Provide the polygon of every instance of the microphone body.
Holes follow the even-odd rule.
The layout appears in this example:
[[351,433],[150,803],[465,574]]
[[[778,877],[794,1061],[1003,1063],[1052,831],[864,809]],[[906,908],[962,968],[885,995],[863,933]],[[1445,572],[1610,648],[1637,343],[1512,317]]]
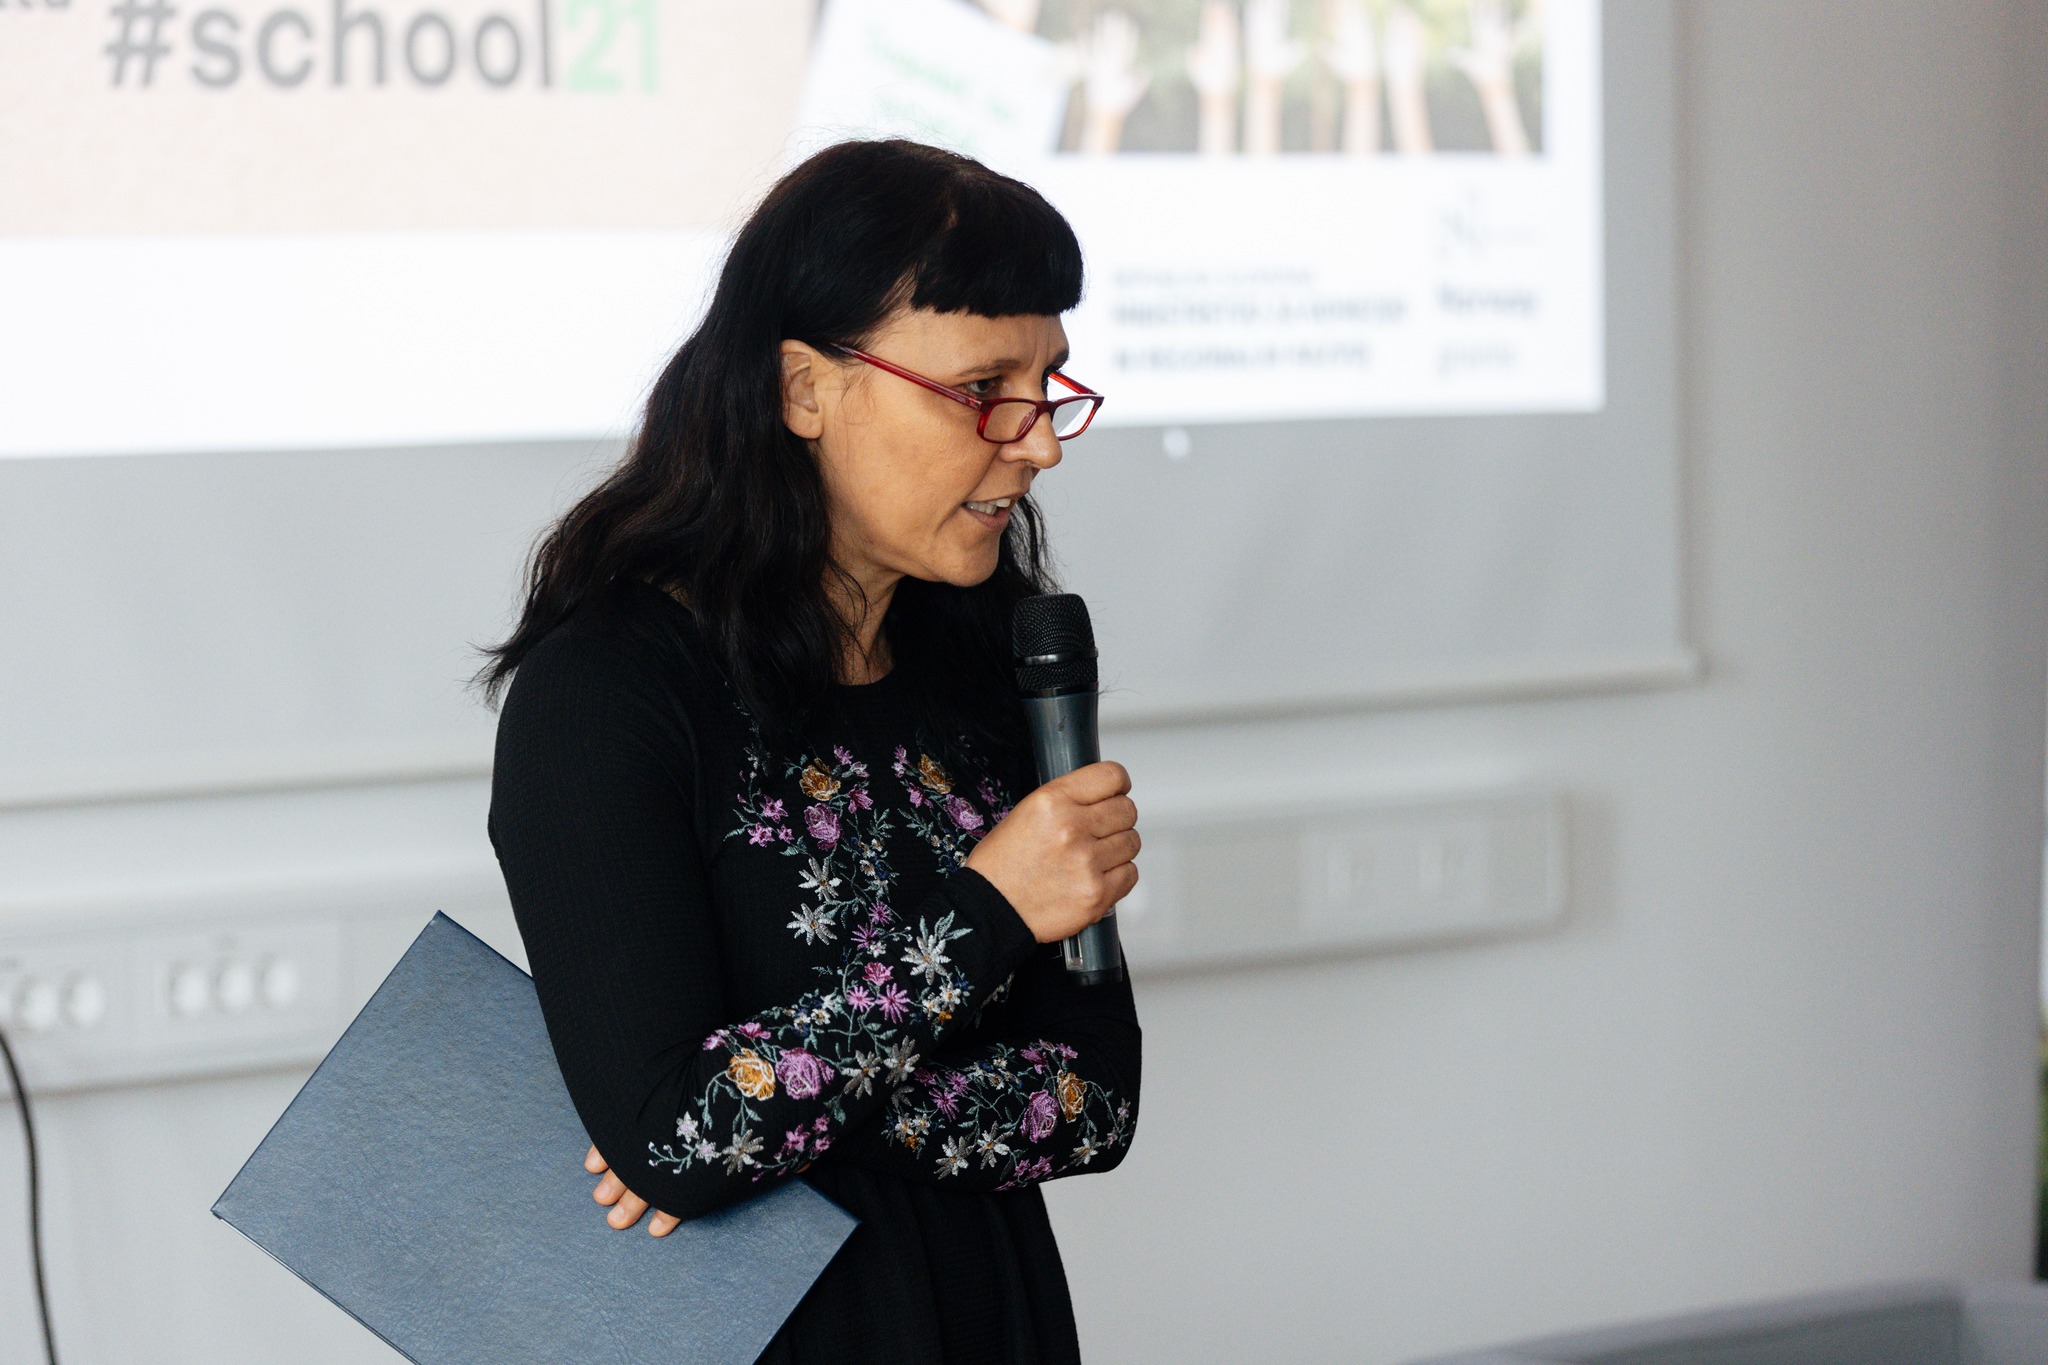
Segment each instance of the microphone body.
[[[1030,598],[1019,604],[1012,628],[1022,702],[1041,784],[1099,760],[1098,679],[1091,625],[1080,598],[1069,593]],[[1125,969],[1113,909],[1105,917],[1061,942],[1065,966],[1077,984],[1098,984],[1124,979]]]

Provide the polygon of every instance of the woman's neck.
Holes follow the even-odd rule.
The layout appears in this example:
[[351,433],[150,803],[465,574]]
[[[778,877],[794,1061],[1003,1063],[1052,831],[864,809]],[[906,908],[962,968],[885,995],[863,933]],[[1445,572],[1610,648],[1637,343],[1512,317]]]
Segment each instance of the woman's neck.
[[834,608],[852,628],[854,640],[840,661],[840,682],[855,685],[875,682],[892,670],[894,660],[882,625],[902,574],[870,570],[853,573],[859,592],[835,576],[828,579],[828,594]]
[[[892,670],[894,661],[882,624],[901,575],[893,575],[878,584],[861,583],[865,599],[865,614],[854,626],[857,648],[850,647],[842,656],[838,670],[839,682],[857,686],[878,681]],[[827,587],[834,608],[845,621],[862,609],[863,602],[836,580]],[[652,575],[642,575],[643,580],[665,592],[687,607],[688,599],[675,587],[657,582]]]

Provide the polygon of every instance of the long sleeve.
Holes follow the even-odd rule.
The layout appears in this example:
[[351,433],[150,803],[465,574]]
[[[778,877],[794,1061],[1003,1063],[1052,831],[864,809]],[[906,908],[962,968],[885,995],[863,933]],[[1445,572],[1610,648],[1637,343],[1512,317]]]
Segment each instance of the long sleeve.
[[719,1207],[805,1168],[958,1034],[1034,946],[1028,928],[993,886],[971,870],[957,869],[914,905],[894,910],[858,879],[820,877],[810,888],[808,914],[859,930],[845,933],[837,964],[820,969],[813,989],[737,1018],[729,1010],[720,931],[693,822],[698,756],[697,733],[658,664],[624,639],[564,632],[545,639],[521,663],[500,716],[489,825],[564,1081],[594,1144],[629,1188],[658,1208],[686,1219]]
[[833,1159],[948,1189],[1003,1190],[1070,1175],[1107,1171],[1120,1163],[1136,1130],[1142,1039],[1129,982],[1075,986],[1063,966],[1058,945],[1045,945],[1033,953],[1006,990],[992,999],[974,1036],[929,1058],[891,1091],[888,1108],[844,1138]]

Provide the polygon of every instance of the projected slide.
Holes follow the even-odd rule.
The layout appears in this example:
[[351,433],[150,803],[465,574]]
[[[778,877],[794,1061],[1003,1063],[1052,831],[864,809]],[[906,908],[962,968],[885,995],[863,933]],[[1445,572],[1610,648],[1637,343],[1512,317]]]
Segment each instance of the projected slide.
[[1598,0],[746,0],[14,0],[0,18],[0,456],[419,444],[622,434],[650,377],[700,311],[725,236],[773,177],[810,147],[839,136],[902,133],[958,147],[1037,184],[1076,221],[1089,256],[1090,295],[1070,321],[1075,373],[1110,395],[1101,422],[1135,424],[1387,414],[1596,411],[1603,404]]

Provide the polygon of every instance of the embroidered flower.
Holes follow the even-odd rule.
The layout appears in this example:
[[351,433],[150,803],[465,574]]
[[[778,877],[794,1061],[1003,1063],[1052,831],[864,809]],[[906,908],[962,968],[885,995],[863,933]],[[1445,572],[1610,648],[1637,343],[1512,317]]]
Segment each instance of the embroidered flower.
[[941,1157],[935,1162],[939,1176],[952,1176],[967,1167],[971,1150],[968,1140],[962,1135],[946,1139]]
[[929,981],[942,976],[951,959],[943,950],[946,939],[942,932],[921,931],[913,946],[907,949],[900,960],[911,965],[916,974]]
[[764,1143],[748,1128],[742,1128],[727,1147],[722,1150],[728,1172],[736,1173],[744,1167],[757,1164],[753,1154],[762,1150]]
[[828,801],[840,791],[840,782],[814,764],[804,768],[798,783],[804,793],[816,802]]
[[943,795],[951,791],[952,783],[949,775],[941,764],[927,755],[920,754],[916,767],[919,779],[924,786],[933,793]]
[[1063,1071],[1055,1078],[1061,1113],[1070,1120],[1078,1116],[1085,1102],[1085,1088],[1080,1078],[1070,1071]]
[[1009,1154],[1011,1149],[1003,1139],[1007,1134],[1002,1131],[992,1128],[983,1131],[976,1140],[974,1147],[975,1152],[981,1156],[983,1167],[991,1167],[997,1164],[998,1159]]
[[765,1060],[751,1050],[735,1054],[728,1063],[727,1072],[741,1093],[752,1099],[765,1100],[775,1094],[775,1069]]
[[980,829],[984,822],[983,817],[970,802],[959,796],[955,795],[944,798],[943,807],[948,817],[962,830],[972,832]]
[[899,1039],[891,1047],[885,1060],[888,1067],[888,1082],[892,1085],[898,1085],[909,1078],[921,1057],[913,1050],[913,1044],[907,1040]]
[[835,936],[831,927],[831,913],[821,907],[800,906],[791,921],[785,926],[801,936],[809,943],[832,942]]
[[1027,1141],[1038,1142],[1050,1135],[1056,1123],[1057,1104],[1051,1092],[1041,1090],[1033,1094],[1028,1102],[1020,1127]]
[[837,844],[841,833],[841,821],[838,813],[828,806],[813,805],[805,809],[804,818],[806,827],[812,838],[828,849]]
[[910,996],[901,986],[891,983],[886,986],[879,995],[877,1003],[881,1013],[892,1022],[900,1021],[906,1012],[910,1003]]
[[864,1096],[871,1093],[873,1082],[881,1074],[883,1058],[877,1053],[864,1051],[855,1053],[853,1064],[841,1068],[841,1074],[849,1078],[847,1093],[857,1096]]
[[783,1052],[775,1064],[775,1073],[781,1080],[787,1094],[798,1099],[810,1098],[820,1093],[834,1073],[833,1067],[822,1058],[801,1049],[790,1049]]

